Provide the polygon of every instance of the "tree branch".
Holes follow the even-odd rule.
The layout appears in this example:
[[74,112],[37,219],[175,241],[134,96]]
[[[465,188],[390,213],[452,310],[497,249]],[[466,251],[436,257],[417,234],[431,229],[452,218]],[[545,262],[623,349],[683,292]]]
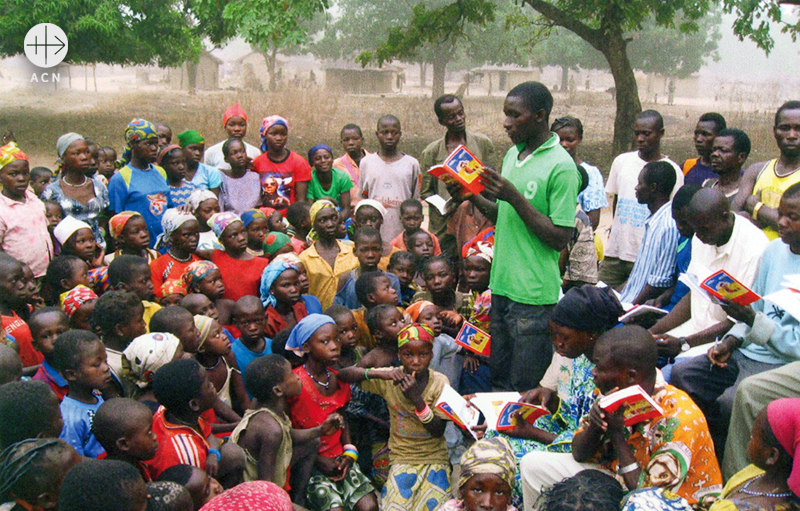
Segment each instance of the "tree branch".
[[602,35],[599,30],[593,29],[584,23],[573,17],[565,11],[544,0],[522,0],[528,5],[552,21],[557,25],[561,26],[573,32],[590,44],[597,50],[602,52]]

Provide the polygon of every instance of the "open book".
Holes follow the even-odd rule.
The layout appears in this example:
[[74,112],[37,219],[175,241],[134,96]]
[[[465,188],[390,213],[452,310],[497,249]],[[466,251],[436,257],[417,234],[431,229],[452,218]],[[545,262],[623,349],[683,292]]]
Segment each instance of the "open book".
[[724,270],[720,270],[711,275],[700,283],[695,275],[684,273],[679,276],[679,280],[688,286],[690,290],[712,301],[718,300],[727,299],[743,306],[748,305],[762,298]]
[[619,321],[623,323],[633,322],[634,319],[644,316],[650,316],[653,318],[660,318],[668,314],[668,311],[652,306],[642,304],[640,305],[634,305],[627,309],[626,310],[625,314],[619,317]]
[[446,385],[442,391],[436,403],[435,407],[445,414],[448,418],[461,427],[467,430],[471,435],[477,439],[472,427],[478,425],[479,419],[479,415],[478,411],[469,406],[468,402],[450,386]]
[[461,346],[477,354],[488,356],[491,352],[491,338],[489,334],[468,322],[464,322],[454,341]]
[[478,194],[485,189],[479,178],[484,165],[463,145],[459,145],[446,159],[443,164],[432,167],[427,171],[429,174],[447,184],[454,182],[458,182],[462,188],[473,194]]
[[482,412],[489,430],[503,431],[515,428],[515,423],[512,414],[518,411],[524,420],[532,425],[539,417],[550,414],[548,410],[543,407],[519,402],[520,394],[516,392],[494,392],[490,393],[478,393],[469,401]]
[[613,413],[623,404],[627,406],[624,413],[625,421],[624,419],[625,426],[629,426],[658,417],[662,417],[664,413],[660,405],[653,400],[651,396],[638,385],[635,385],[618,391],[601,398],[598,403],[601,408],[609,413]]

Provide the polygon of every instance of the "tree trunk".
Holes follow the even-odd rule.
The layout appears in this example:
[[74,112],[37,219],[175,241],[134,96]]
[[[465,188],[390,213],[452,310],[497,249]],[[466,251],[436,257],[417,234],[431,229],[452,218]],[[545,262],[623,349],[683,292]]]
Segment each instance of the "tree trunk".
[[94,92],[97,92],[97,88],[96,69],[96,63],[93,63],[92,67],[93,73]]
[[277,46],[273,46],[267,58],[268,71],[269,75],[269,89],[272,93],[276,90],[277,86],[277,81],[275,75],[275,71],[277,56]]
[[562,66],[561,80],[560,91],[565,93],[568,89],[569,72],[569,68],[566,66]]
[[426,85],[426,76],[427,66],[425,62],[421,61],[419,63],[420,73],[419,86],[423,89]]
[[638,93],[638,88],[634,73],[627,55],[626,48],[627,43],[623,38],[621,33],[609,34],[602,51],[609,64],[611,72],[615,82],[616,92],[616,113],[614,126],[613,155],[632,150],[634,141],[633,132],[633,125],[636,117],[641,111],[641,105]]
[[434,58],[433,63],[432,99],[436,99],[444,94],[444,90],[446,67],[449,60],[449,56],[443,52],[438,52]]
[[197,64],[188,60],[187,65],[187,72],[188,86],[189,94],[192,95],[196,94],[197,86]]

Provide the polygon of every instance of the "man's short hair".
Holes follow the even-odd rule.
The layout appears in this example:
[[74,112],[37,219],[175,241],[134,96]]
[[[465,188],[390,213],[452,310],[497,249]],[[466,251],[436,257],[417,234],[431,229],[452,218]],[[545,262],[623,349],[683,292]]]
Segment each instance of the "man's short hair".
[[463,105],[458,97],[452,94],[445,94],[436,99],[433,106],[434,111],[437,118],[441,120],[443,116],[442,107],[443,104],[449,104],[455,102]]
[[733,148],[738,153],[745,153],[746,156],[749,156],[751,149],[751,142],[749,136],[742,130],[735,128],[727,128],[720,131],[717,135],[717,137],[729,137],[733,138]]
[[140,507],[146,500],[146,486],[138,470],[131,464],[116,460],[102,460],[90,459],[79,463],[70,469],[64,478],[61,488],[58,508],[62,511],[107,511],[112,509],[118,511],[138,511]]
[[779,123],[779,117],[782,112],[786,110],[800,110],[800,101],[795,100],[791,100],[786,102],[780,106],[776,112],[775,117],[775,121],[774,126],[777,127]]
[[710,122],[714,123],[715,127],[715,132],[719,135],[721,131],[727,128],[726,120],[721,114],[714,112],[709,112],[701,115],[698,122]]
[[656,124],[656,129],[660,130],[664,128],[664,123],[662,115],[657,111],[652,109],[648,109],[643,111],[636,116],[636,120],[654,120]]
[[662,195],[669,196],[675,184],[677,179],[675,170],[670,163],[663,161],[654,161],[646,164],[643,168],[645,181],[650,184],[655,184],[657,189]]
[[508,93],[507,97],[518,97],[522,99],[528,109],[532,112],[537,111],[541,109],[545,110],[548,117],[553,108],[553,99],[552,95],[545,85],[539,82],[530,81],[524,82],[516,86]]

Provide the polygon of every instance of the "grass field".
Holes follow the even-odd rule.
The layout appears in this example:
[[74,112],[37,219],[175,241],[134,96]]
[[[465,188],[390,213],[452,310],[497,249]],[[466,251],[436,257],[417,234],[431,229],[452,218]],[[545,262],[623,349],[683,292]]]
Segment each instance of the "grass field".
[[[198,129],[206,138],[207,146],[222,140],[224,135],[221,125],[222,112],[232,103],[239,102],[250,116],[249,142],[257,145],[260,119],[270,114],[280,114],[288,119],[290,127],[290,148],[304,155],[311,146],[324,141],[339,152],[338,132],[345,123],[358,123],[365,132],[367,150],[374,150],[377,145],[373,128],[380,114],[392,113],[402,120],[403,131],[402,150],[417,157],[426,145],[442,135],[443,129],[436,123],[429,97],[336,95],[322,90],[284,91],[279,94],[227,92],[189,94],[172,90],[159,90],[153,87],[150,93],[138,89],[129,93],[94,93],[63,89],[53,93],[15,90],[0,97],[0,130],[12,129],[24,151],[31,155],[33,165],[54,166],[56,140],[63,133],[73,130],[104,145],[122,148],[124,127],[131,118],[138,117],[167,123],[175,134],[186,129]],[[574,94],[556,94],[552,118],[567,114],[579,117],[585,125],[585,140],[579,151],[584,159],[599,166],[606,174],[613,156],[610,149],[613,127],[614,105],[608,94],[599,92],[579,92]],[[698,115],[715,107],[646,105],[642,108],[656,108],[664,115],[666,124],[663,152],[680,164],[684,159],[695,156],[692,134]],[[765,112],[741,104],[737,111],[720,111],[728,120],[729,126],[743,128],[754,142],[750,162],[772,157],[777,153],[771,129],[773,112],[777,105]],[[470,96],[465,99],[469,129],[482,132],[491,137],[502,155],[510,144],[502,129],[502,97]]]

